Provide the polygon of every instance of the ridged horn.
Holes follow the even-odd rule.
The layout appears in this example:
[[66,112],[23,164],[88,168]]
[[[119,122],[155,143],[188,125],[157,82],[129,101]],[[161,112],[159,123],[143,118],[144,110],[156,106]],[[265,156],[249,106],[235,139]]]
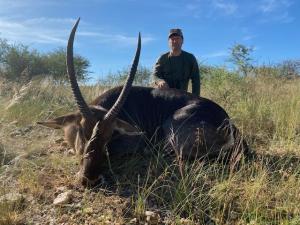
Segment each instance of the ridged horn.
[[76,30],[80,20],[80,18],[78,18],[78,19],[73,27],[68,40],[67,51],[67,57],[66,62],[67,66],[67,70],[69,77],[73,94],[78,107],[80,111],[84,118],[90,118],[92,117],[92,113],[84,99],[81,93],[76,77],[74,65],[73,54],[73,46]]
[[104,120],[112,120],[116,118],[120,111],[128,95],[130,90],[136,73],[140,55],[141,49],[141,35],[139,32],[138,39],[138,43],[134,59],[131,67],[130,72],[125,83],[121,92],[117,100],[111,108],[107,113],[104,118]]

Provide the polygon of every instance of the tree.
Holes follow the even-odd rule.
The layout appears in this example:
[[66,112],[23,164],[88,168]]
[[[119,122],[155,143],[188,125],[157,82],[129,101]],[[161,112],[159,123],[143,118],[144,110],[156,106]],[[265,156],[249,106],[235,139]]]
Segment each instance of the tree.
[[[66,60],[66,50],[62,48],[60,48],[48,54],[45,57],[45,59],[47,67],[47,73],[52,76],[55,80],[60,82],[64,82],[68,79],[67,75]],[[78,80],[85,80],[88,78],[88,74],[89,74],[88,68],[90,65],[89,61],[83,57],[79,55],[75,55],[74,58],[74,63],[76,75]]]
[[[124,69],[123,69],[114,73],[110,73],[105,79],[100,79],[98,82],[104,85],[123,85],[125,82],[129,73],[129,67]],[[134,84],[136,85],[149,86],[151,83],[151,75],[152,73],[150,69],[146,67],[140,66],[139,66],[136,73],[134,80]]]
[[292,78],[299,77],[300,75],[300,61],[299,59],[297,60],[286,60],[279,64],[278,68],[279,68],[281,76],[287,77],[288,78]]
[[[23,82],[27,82],[35,76],[52,76],[56,81],[60,82],[64,82],[68,79],[66,75],[66,52],[62,47],[52,52],[44,54],[39,53],[38,51],[34,49],[32,50],[27,46],[20,44],[16,44],[12,45],[8,44],[6,40],[0,39],[0,75],[4,77],[9,80]],[[90,64],[88,60],[81,56],[75,54],[74,61],[75,69],[78,80],[83,80],[87,79],[89,73],[88,68]]]
[[[12,80],[20,81],[21,77],[22,74],[24,70],[27,70],[27,76],[26,80],[30,80],[34,75],[43,73],[44,71],[44,65],[43,60],[41,56],[36,50],[30,51],[27,46],[21,45],[11,45],[7,50],[7,51],[2,54],[1,61],[1,68],[2,72],[7,79]],[[21,78],[24,79],[24,77]]]
[[4,58],[5,54],[7,54],[7,52],[10,46],[9,45],[7,42],[8,41],[4,39],[0,39],[0,62],[2,62]]
[[251,54],[253,52],[253,48],[251,47],[247,47],[244,45],[240,44],[236,44],[228,50],[230,50],[230,56],[229,61],[230,61],[235,65],[237,66],[239,71],[246,77],[253,68]]

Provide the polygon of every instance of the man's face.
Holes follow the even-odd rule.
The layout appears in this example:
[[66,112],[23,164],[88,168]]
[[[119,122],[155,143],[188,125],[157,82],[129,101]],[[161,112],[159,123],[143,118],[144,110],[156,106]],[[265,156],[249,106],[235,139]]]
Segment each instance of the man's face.
[[169,46],[172,51],[176,51],[181,50],[182,44],[183,44],[183,40],[181,36],[178,36],[174,35],[176,36],[171,36],[169,39]]

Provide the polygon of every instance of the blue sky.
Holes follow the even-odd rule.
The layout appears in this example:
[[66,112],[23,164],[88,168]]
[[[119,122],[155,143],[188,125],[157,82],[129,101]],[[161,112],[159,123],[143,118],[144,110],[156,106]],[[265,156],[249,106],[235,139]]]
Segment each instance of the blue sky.
[[0,38],[5,38],[11,43],[23,43],[42,52],[46,52],[65,46],[70,30],[77,18],[82,17],[78,30],[75,42],[75,52],[87,58],[91,63],[91,70],[95,77],[102,77],[109,72],[120,70],[128,66],[131,62],[135,51],[138,32],[142,32],[142,52],[140,60],[140,64],[151,68],[160,54],[168,50],[167,35],[170,28],[182,28],[185,37],[183,49],[193,53],[199,61],[214,65],[228,65],[228,49],[237,42],[255,48],[253,55],[257,64],[279,62],[283,60],[300,58],[300,0],[294,0],[199,0],[154,0],[150,1],[126,0],[88,0],[84,1],[74,0],[0,0]]

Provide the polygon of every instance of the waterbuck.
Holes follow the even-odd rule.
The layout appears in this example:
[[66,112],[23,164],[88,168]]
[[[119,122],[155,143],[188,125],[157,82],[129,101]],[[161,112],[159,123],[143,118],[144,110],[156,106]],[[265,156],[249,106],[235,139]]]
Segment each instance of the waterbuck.
[[95,185],[99,179],[101,171],[101,166],[106,159],[106,151],[111,155],[115,154],[132,153],[145,147],[145,139],[155,138],[156,142],[163,142],[166,149],[170,149],[182,157],[217,157],[222,152],[227,153],[232,157],[234,150],[239,149],[238,154],[248,149],[245,141],[240,141],[238,130],[231,122],[228,115],[222,107],[210,100],[182,91],[174,89],[157,89],[149,87],[132,86],[138,63],[141,49],[141,38],[139,33],[136,54],[131,69],[124,86],[115,87],[107,91],[95,99],[88,106],[81,93],[76,78],[73,61],[73,45],[75,33],[79,22],[79,18],[72,30],[68,41],[67,52],[67,69],[74,97],[80,111],[58,117],[54,119],[37,123],[54,128],[64,129],[66,141],[81,155],[81,167],[79,173],[80,179],[83,185]]

